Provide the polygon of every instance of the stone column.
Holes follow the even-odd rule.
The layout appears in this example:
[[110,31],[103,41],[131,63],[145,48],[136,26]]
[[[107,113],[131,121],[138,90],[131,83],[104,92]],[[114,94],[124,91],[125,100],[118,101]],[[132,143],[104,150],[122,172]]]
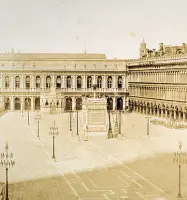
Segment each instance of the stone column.
[[14,109],[14,97],[11,96],[10,99],[10,110],[13,111]]
[[117,109],[116,108],[116,99],[117,98],[113,97],[113,110]]
[[31,110],[33,111],[35,107],[34,102],[34,97],[31,97]]
[[116,75],[113,76],[112,85],[113,83],[112,87],[115,92],[116,86],[116,78],[117,80]]
[[61,88],[64,88],[64,76],[61,76]]
[[20,99],[21,104],[20,108],[21,106],[20,110],[22,113],[23,109],[25,109],[24,106],[24,97],[22,95]]
[[186,112],[183,112],[183,121],[185,121],[185,118]]
[[72,110],[75,111],[76,109],[76,98],[74,97],[72,97]]
[[176,119],[176,110],[174,108],[174,119]]
[[106,87],[106,76],[104,74],[103,79],[103,83],[102,88],[105,89]]

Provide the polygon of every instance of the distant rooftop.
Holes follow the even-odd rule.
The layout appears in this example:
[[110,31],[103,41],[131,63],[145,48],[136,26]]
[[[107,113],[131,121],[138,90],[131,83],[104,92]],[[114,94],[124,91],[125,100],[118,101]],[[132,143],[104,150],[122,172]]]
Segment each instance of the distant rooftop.
[[8,60],[12,61],[21,60],[54,60],[71,59],[106,59],[106,55],[104,54],[94,54],[80,53],[76,54],[66,53],[0,53],[0,60]]

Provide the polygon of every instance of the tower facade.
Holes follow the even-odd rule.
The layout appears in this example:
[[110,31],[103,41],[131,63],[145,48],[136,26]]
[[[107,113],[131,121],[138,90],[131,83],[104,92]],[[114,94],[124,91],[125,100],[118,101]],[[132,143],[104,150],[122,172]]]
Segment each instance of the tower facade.
[[140,58],[144,57],[144,55],[145,57],[147,53],[146,50],[147,52],[146,46],[146,42],[145,44],[144,38],[142,42],[140,45]]

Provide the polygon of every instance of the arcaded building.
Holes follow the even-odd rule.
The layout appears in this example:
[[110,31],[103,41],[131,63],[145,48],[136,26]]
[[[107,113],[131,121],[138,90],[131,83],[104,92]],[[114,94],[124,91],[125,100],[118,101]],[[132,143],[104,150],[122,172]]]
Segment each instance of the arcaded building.
[[127,98],[128,94],[127,69],[125,60],[109,59],[108,60],[104,54],[72,54],[50,53],[0,53],[0,105],[1,109],[13,111],[33,110],[37,110],[41,108],[41,106],[46,107],[53,105],[59,108],[62,112],[68,110],[82,109],[82,98],[93,97],[95,88],[94,85],[96,86],[96,96],[106,98],[108,103],[109,109],[114,110],[123,110],[128,107],[128,102]]
[[184,42],[181,46],[166,46],[160,43],[160,47],[158,51],[154,49],[150,50],[146,48],[146,43],[143,41],[140,46],[140,59],[134,60],[128,63],[127,65],[129,73],[128,79],[129,87],[129,95],[128,99],[130,112],[138,112],[155,116],[168,118],[170,119],[187,120],[187,46]]

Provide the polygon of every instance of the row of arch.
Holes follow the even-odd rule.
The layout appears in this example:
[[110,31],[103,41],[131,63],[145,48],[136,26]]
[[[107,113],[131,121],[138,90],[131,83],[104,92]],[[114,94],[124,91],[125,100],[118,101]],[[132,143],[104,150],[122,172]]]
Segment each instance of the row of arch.
[[155,71],[148,71],[140,72],[138,71],[134,72],[130,71],[129,74],[129,81],[132,82],[155,82],[172,83],[180,83],[187,82],[187,70],[183,71],[171,71],[173,70],[165,71],[157,71],[155,67]]
[[[23,105],[23,110],[31,110],[32,105],[35,111],[36,110],[40,109],[41,105],[41,102],[40,97],[35,98],[33,102],[34,105],[33,105],[32,104],[31,98],[27,97],[23,99],[23,103],[21,100],[21,98],[17,97],[16,96],[13,100],[13,110],[21,110],[22,103]],[[73,104],[72,99],[71,97],[67,97],[65,100],[65,104],[63,106],[63,101],[59,102],[59,100],[56,101],[56,103],[52,102],[49,102],[47,99],[44,103],[45,108],[46,107],[50,107],[54,105],[58,108],[64,107],[65,110],[68,111],[72,110]],[[108,110],[112,110],[116,109],[119,110],[123,110],[123,99],[120,97],[116,99],[116,107],[114,107],[114,101],[112,97],[108,97],[110,98],[107,98],[107,108]],[[6,97],[4,103],[4,109],[6,110],[10,110],[11,108],[11,101],[9,97]],[[83,101],[81,97],[77,97],[79,98],[76,98],[76,104],[75,109],[78,110],[82,110],[82,103]]]
[[[71,76],[67,76],[66,79],[66,87],[68,88],[72,88],[73,84],[72,78]],[[78,76],[76,80],[76,87],[78,88],[82,88],[83,84],[83,80],[81,76]],[[46,88],[51,88],[52,84],[52,80],[51,76],[47,76],[46,78],[45,85]],[[62,80],[61,76],[58,76],[57,75],[55,85],[56,83],[56,88],[61,88],[62,86]],[[36,76],[35,83],[35,87],[37,88],[41,88],[42,84],[41,83],[41,78],[40,76]],[[91,88],[93,84],[93,80],[92,76],[88,76],[86,82],[87,88]],[[31,80],[30,76],[26,76],[25,81],[25,85],[26,89],[29,89],[31,86]],[[97,86],[98,88],[102,88],[103,86],[103,80],[102,76],[98,76],[97,79]],[[113,80],[112,76],[108,76],[107,79],[107,88],[112,88]],[[15,88],[20,88],[20,76],[16,76],[15,79]],[[119,76],[117,78],[117,88],[122,88],[122,78],[123,77]],[[5,88],[9,88],[10,86],[10,78],[11,77],[7,76],[5,78]]]
[[151,97],[159,99],[165,99],[167,96],[167,99],[175,100],[186,101],[187,99],[187,94],[186,96],[187,89],[183,87],[175,87],[159,86],[161,87],[155,86],[146,86],[142,85],[144,86],[129,86],[129,91],[132,96],[147,97]]
[[[21,98],[17,97],[16,96],[13,100],[13,107],[14,105],[13,109],[16,110],[21,110],[21,104],[22,106]],[[31,98],[27,97],[26,97],[23,102],[23,109],[26,110],[31,110],[32,103],[31,102]],[[10,110],[11,108],[11,102],[9,97],[6,97],[4,103],[4,109],[6,110]],[[36,97],[38,98],[35,98],[34,103],[34,109],[36,110],[40,109],[40,97]]]
[[[114,108],[113,104],[114,102],[112,101],[114,101],[112,97],[108,97],[107,100],[107,110],[112,110],[116,109],[119,110],[123,110],[123,99],[121,97],[117,98],[116,103],[116,108]],[[72,98],[70,97],[66,99],[65,104],[65,110],[72,110]],[[76,101],[76,110],[82,110],[82,98],[77,98]]]
[[156,103],[152,102],[138,101],[131,99],[129,99],[129,111],[132,112],[137,112],[150,115],[161,117],[163,117],[180,120],[180,119],[184,119],[187,120],[187,107],[182,108],[181,106],[164,104]]

